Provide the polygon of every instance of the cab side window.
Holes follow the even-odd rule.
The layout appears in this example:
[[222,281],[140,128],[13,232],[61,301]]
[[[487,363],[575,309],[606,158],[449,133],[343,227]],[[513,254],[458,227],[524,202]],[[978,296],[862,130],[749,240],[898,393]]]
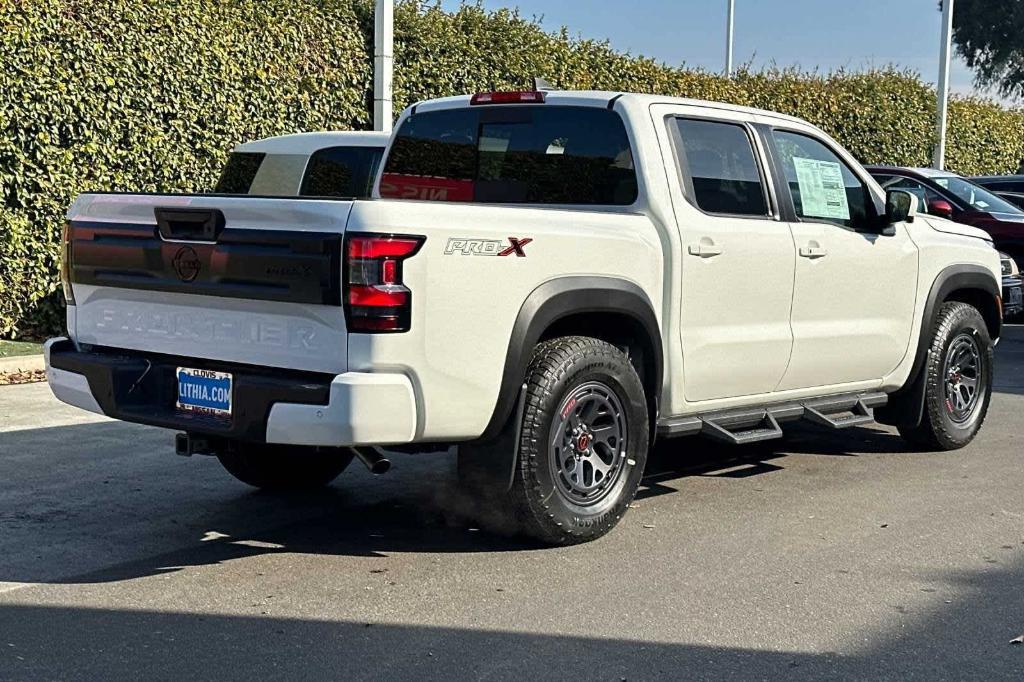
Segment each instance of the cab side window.
[[782,167],[796,214],[800,220],[807,221],[827,222],[854,229],[867,225],[874,216],[873,205],[868,188],[839,157],[820,141],[807,135],[781,130],[773,130],[772,137],[778,160]]
[[718,214],[765,217],[769,214],[763,183],[750,137],[743,126],[734,123],[680,118],[676,122],[680,143],[679,160],[692,188],[688,188],[693,202],[703,211]]

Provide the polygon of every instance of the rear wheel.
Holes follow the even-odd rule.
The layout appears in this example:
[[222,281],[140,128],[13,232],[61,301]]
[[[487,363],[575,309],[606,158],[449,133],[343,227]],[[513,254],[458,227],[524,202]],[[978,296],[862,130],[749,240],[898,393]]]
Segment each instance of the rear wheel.
[[347,468],[354,456],[351,450],[346,448],[325,448],[246,443],[229,443],[216,454],[225,469],[238,480],[257,488],[271,490],[306,490],[320,488],[330,483]]
[[992,343],[983,318],[977,309],[965,303],[951,302],[941,305],[934,326],[934,334],[926,366],[925,408],[921,423],[913,428],[901,427],[900,432],[905,439],[920,446],[938,450],[950,450],[960,448],[968,444],[978,432],[986,416],[991,396],[993,357]]
[[[646,462],[648,447],[648,414],[643,386],[628,358],[614,346],[590,337],[562,337],[538,345],[527,373],[523,417],[518,440],[518,454],[509,491],[486,501],[490,507],[500,504],[517,532],[548,544],[569,544],[593,540],[605,534],[618,523],[635,495]],[[464,456],[480,454],[469,448]]]

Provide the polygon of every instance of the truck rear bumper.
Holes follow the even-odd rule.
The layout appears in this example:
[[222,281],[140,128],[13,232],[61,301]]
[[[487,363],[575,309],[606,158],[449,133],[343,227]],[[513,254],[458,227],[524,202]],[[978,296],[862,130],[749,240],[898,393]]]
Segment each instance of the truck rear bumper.
[[[402,374],[350,373],[332,375],[282,370],[114,350],[79,350],[66,338],[48,340],[44,350],[49,384],[55,396],[65,403],[125,421],[245,441],[318,446],[385,445],[409,443],[415,438],[417,417],[415,395],[410,380]],[[176,410],[176,368],[181,366],[230,372],[234,379],[231,418],[220,418]]]

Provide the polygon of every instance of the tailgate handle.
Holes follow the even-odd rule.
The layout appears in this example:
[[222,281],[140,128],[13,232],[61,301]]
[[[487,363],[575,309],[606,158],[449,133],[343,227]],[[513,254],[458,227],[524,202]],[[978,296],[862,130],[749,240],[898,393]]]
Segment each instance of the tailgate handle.
[[216,242],[224,228],[225,220],[222,212],[218,209],[194,209],[164,208],[156,207],[155,212],[159,233],[164,240],[177,241],[187,241]]

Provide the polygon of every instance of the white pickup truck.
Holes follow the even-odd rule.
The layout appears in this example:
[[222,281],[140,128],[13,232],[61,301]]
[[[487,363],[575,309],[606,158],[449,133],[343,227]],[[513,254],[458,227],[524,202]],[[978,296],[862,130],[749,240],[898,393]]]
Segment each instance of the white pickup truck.
[[260,487],[307,487],[329,483],[356,457],[382,470],[379,448],[438,451],[457,445],[459,474],[499,519],[513,521],[518,532],[551,544],[595,539],[617,524],[637,491],[652,440],[698,434],[736,444],[781,437],[784,422],[803,418],[831,430],[882,420],[922,447],[951,450],[969,443],[982,424],[991,398],[993,345],[1001,328],[1000,260],[985,232],[916,214],[916,197],[897,190],[885,194],[858,162],[819,129],[792,117],[723,104],[626,93],[552,91],[480,94],[421,102],[401,114],[370,200],[203,195],[84,194],[68,211],[65,268],[68,336],[47,343],[48,379],[60,400],[117,418],[177,430],[179,452],[215,454],[237,478]]

